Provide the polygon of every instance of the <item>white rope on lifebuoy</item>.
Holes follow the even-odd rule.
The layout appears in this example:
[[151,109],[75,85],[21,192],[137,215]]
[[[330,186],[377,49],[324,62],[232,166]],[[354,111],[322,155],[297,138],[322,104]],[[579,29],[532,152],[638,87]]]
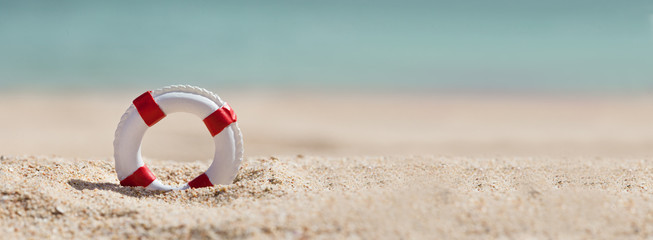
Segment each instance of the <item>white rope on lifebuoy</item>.
[[[184,85],[174,85],[147,92],[136,98],[123,115],[115,133],[114,146],[114,153],[116,172],[122,186],[140,186],[153,190],[181,190],[191,188],[208,187],[217,184],[231,184],[236,175],[243,157],[243,146],[241,133],[236,120],[236,115],[229,105],[221,100],[217,95],[202,88]],[[205,172],[188,183],[178,187],[169,186],[161,183],[147,167],[141,158],[141,141],[147,129],[155,124],[167,115],[176,112],[185,112],[194,114],[202,119],[212,135],[215,145],[215,151],[213,162]]]

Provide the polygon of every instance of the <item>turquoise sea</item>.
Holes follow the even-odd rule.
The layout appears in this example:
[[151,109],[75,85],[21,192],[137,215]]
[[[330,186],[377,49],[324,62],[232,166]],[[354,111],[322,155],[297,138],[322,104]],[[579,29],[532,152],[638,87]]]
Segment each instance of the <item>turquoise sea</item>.
[[300,88],[393,89],[500,91],[589,91],[625,93],[653,92],[653,0],[549,0],[387,1],[8,1],[0,0],[0,90],[68,88],[117,88],[138,86],[157,87],[174,83],[251,88],[286,87]]

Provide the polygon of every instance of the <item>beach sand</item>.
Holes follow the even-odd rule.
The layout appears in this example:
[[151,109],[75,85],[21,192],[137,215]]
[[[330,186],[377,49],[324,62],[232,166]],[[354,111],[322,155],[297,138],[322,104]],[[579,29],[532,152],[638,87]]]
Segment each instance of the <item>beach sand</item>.
[[[233,185],[184,191],[156,192],[119,186],[113,163],[113,134],[120,117],[133,98],[143,92],[138,90],[116,93],[7,93],[0,96],[0,233],[3,238],[223,238],[345,238],[358,239],[539,238],[591,239],[646,238],[653,236],[653,127],[653,98],[648,96],[498,96],[357,93],[233,91],[217,92],[237,111],[245,142],[245,160]],[[182,184],[203,172],[209,164],[213,152],[211,139],[200,120],[190,115],[178,114],[169,116],[148,131],[143,144],[144,160],[165,184]]]

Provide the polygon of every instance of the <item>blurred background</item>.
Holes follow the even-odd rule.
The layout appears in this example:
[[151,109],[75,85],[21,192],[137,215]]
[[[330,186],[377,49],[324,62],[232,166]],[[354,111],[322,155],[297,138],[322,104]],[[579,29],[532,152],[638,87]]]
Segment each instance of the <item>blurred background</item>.
[[648,0],[613,1],[609,0],[555,0],[435,1],[197,1],[189,2],[163,1],[0,1],[0,88],[118,88],[129,86],[149,87],[182,82],[207,86],[254,88],[285,87],[343,88],[356,89],[381,88],[502,91],[522,90],[549,91],[643,92],[653,90],[653,2]]
[[[297,154],[401,154],[544,153],[578,151],[586,155],[605,151],[649,154],[653,146],[651,94],[653,90],[653,0],[610,1],[606,0],[385,1],[10,1],[0,1],[0,154],[50,154],[79,157],[111,157],[113,132],[124,109],[143,91],[178,83],[202,86],[223,96],[239,113],[249,155]],[[213,146],[195,117],[181,115],[156,125],[146,137],[143,150],[151,157],[167,159],[210,159]]]

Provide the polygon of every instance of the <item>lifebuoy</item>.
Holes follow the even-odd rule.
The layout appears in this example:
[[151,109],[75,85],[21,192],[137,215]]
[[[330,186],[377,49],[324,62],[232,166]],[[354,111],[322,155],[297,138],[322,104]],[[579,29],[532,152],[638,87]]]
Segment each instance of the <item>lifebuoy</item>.
[[[184,85],[174,85],[152,91],[148,91],[137,97],[123,115],[115,133],[114,146],[114,155],[116,172],[122,186],[140,186],[153,190],[179,190],[212,186],[216,184],[230,184],[236,176],[243,156],[243,146],[241,133],[236,121],[237,117],[232,108],[215,94],[202,88]],[[215,144],[215,151],[213,162],[205,172],[188,183],[178,187],[169,186],[161,183],[143,162],[141,155],[141,141],[147,129],[155,124],[167,115],[176,112],[184,112],[191,113],[201,118],[212,136]]]

